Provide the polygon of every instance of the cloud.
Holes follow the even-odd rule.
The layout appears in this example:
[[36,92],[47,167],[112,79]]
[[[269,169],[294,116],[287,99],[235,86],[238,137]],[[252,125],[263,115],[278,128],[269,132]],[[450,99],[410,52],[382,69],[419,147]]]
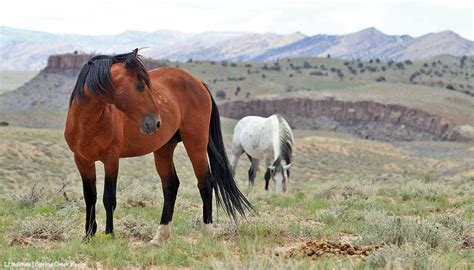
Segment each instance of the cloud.
[[469,1],[430,1],[420,0],[416,2],[403,0],[371,1],[347,1],[338,2],[323,0],[312,1],[256,0],[225,1],[211,0],[192,1],[188,0],[166,1],[138,0],[132,2],[127,1],[94,0],[68,1],[50,0],[36,1],[17,0],[3,2],[0,14],[0,24],[14,27],[60,33],[103,34],[116,34],[126,30],[151,31],[166,29],[188,32],[219,31],[254,32],[273,32],[285,34],[299,31],[309,35],[320,33],[335,34],[344,34],[360,30],[372,26],[390,34],[409,34],[415,36],[449,29],[457,32],[466,38],[474,39],[473,28],[473,7]]

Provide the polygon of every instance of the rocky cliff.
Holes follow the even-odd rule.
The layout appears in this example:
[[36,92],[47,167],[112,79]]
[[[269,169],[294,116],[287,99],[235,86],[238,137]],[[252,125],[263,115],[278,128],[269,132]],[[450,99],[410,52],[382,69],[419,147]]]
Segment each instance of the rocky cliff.
[[89,54],[62,54],[60,55],[53,55],[48,58],[47,65],[45,70],[50,72],[54,72],[61,71],[69,69],[75,69],[80,70],[85,63],[93,56]]
[[364,101],[352,102],[333,99],[313,99],[293,98],[267,99],[263,98],[254,100],[229,102],[220,104],[220,111],[222,116],[238,119],[248,115],[268,116],[274,113],[280,113],[286,118],[292,127],[303,129],[316,129],[351,133],[367,139],[374,139],[388,141],[435,140],[458,141],[466,141],[471,140],[459,132],[459,127],[451,120],[420,110],[394,104],[386,104],[370,101]]
[[[82,67],[93,55],[89,54],[82,54],[71,53],[67,54],[54,55],[49,56],[45,70],[49,72],[62,72],[65,70],[80,70]],[[148,69],[152,69],[162,67],[164,64],[158,61],[145,58],[143,60],[145,65]]]

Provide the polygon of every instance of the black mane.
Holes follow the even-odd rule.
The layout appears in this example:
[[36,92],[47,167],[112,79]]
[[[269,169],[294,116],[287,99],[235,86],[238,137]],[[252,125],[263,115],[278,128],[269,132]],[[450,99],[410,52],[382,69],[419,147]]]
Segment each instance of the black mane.
[[112,81],[110,70],[112,64],[125,62],[126,69],[136,72],[138,81],[143,81],[150,89],[150,81],[148,73],[142,61],[140,56],[136,54],[137,50],[132,51],[134,52],[110,56],[106,55],[100,55],[92,57],[82,68],[79,75],[75,86],[69,101],[69,107],[75,98],[79,100],[84,99],[84,85],[86,85],[91,93],[96,96],[107,96],[114,88]]

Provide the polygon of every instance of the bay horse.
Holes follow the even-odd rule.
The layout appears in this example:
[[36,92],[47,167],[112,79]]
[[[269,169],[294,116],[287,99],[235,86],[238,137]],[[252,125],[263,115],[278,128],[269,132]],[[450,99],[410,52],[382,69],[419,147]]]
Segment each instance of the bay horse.
[[252,188],[258,167],[261,159],[265,161],[266,171],[264,176],[265,182],[265,190],[268,191],[269,181],[271,178],[275,183],[275,187],[276,193],[286,192],[287,188],[287,184],[290,173],[292,154],[292,148],[294,141],[294,137],[291,128],[285,119],[280,114],[274,114],[267,118],[255,116],[248,116],[241,119],[235,126],[232,144],[232,150],[231,163],[234,175],[239,158],[245,152],[251,162],[251,166],[248,172],[249,180],[249,187]]
[[86,207],[85,240],[90,239],[96,232],[95,204],[97,199],[95,162],[99,161],[104,164],[105,178],[103,201],[106,212],[105,234],[113,233],[113,214],[116,207],[116,189],[120,158],[141,156],[153,152],[156,169],[161,179],[164,201],[159,230],[151,242],[159,245],[171,237],[170,223],[172,220],[177,192],[180,184],[173,161],[173,155],[176,145],[182,141],[192,164],[197,180],[197,184],[203,204],[204,233],[212,233],[212,199],[214,190],[217,202],[235,222],[238,214],[244,218],[247,210],[253,211],[252,206],[238,188],[233,177],[223,142],[218,109],[207,86],[191,74],[181,69],[168,67],[147,71],[138,53],[138,48],[132,52],[113,56],[102,55],[91,58],[82,68],[71,96],[64,133],[67,144],[74,154],[74,160],[82,179],[83,191]]

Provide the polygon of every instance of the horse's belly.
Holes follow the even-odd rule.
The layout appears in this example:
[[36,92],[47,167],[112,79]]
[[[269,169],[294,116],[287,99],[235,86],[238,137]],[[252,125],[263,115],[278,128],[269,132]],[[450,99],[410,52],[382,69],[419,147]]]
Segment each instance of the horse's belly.
[[153,135],[145,135],[153,138],[142,138],[138,137],[137,139],[126,142],[120,154],[120,157],[131,157],[142,156],[148,154],[157,150],[162,147],[166,143],[162,141],[164,140],[160,140],[159,136]]
[[259,160],[263,158],[263,153],[252,148],[244,148],[245,153],[249,155],[254,158]]
[[156,133],[149,135],[138,132],[130,132],[126,134],[126,138],[123,145],[120,157],[129,157],[142,156],[150,153],[156,151],[165,145],[172,138],[176,131],[170,128],[160,128]]
[[242,147],[246,154],[247,154],[254,158],[259,160],[263,158],[264,154],[266,151],[266,149],[262,149],[260,146],[259,141],[255,140],[248,140],[246,141],[241,143]]

